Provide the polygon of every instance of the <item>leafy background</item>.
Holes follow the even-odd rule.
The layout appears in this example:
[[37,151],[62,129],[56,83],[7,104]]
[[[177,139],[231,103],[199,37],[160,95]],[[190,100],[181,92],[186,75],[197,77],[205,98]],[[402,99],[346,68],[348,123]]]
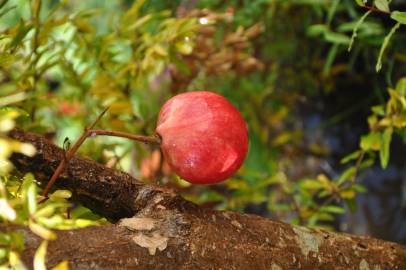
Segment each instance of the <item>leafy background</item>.
[[[76,140],[85,128],[105,107],[110,106],[109,112],[99,124],[100,128],[142,134],[153,134],[158,110],[168,98],[180,92],[205,89],[217,92],[228,98],[241,112],[249,125],[250,149],[244,165],[233,178],[220,185],[208,186],[191,185],[172,174],[157,148],[118,138],[98,137],[87,140],[78,152],[108,166],[123,170],[148,183],[157,183],[177,189],[188,199],[209,207],[254,213],[291,223],[373,236],[406,244],[406,146],[406,49],[406,6],[403,1],[301,0],[282,1],[278,0],[225,1],[217,0],[185,1],[111,1],[1,0],[0,7],[0,165],[1,180],[0,219],[2,223],[26,226],[45,239],[36,255],[36,269],[43,269],[47,242],[54,239],[53,229],[69,229],[109,222],[81,206],[71,207],[70,193],[63,190],[55,191],[47,203],[37,205],[36,198],[40,188],[32,175],[22,175],[12,169],[7,159],[13,150],[34,155],[33,147],[9,140],[5,133],[15,126],[46,135],[60,146]],[[5,266],[25,269],[17,254],[23,249],[23,237],[14,231],[0,234],[0,262]],[[58,269],[66,269],[68,262],[61,262]]]

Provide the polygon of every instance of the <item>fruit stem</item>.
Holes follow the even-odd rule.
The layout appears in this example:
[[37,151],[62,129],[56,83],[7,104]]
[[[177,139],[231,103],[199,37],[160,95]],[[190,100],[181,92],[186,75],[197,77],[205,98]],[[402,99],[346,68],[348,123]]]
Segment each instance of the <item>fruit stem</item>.
[[151,143],[160,144],[162,139],[157,135],[150,136],[136,135],[132,134],[118,131],[114,131],[102,130],[93,129],[106,112],[107,112],[108,108],[106,108],[89,127],[86,128],[80,137],[75,143],[68,151],[64,153],[65,157],[61,160],[57,168],[54,172],[52,176],[42,194],[43,198],[37,203],[43,203],[48,199],[48,195],[52,187],[60,175],[64,170],[66,166],[72,158],[79,148],[88,137],[92,137],[98,135],[110,136],[127,138],[132,140],[139,141],[146,143]]
[[88,131],[90,137],[98,135],[106,136],[110,136],[126,138],[137,141],[140,141],[145,143],[149,143],[160,144],[161,140],[159,136],[157,135],[147,136],[141,135],[137,135],[129,133],[117,131],[101,130],[93,129]]

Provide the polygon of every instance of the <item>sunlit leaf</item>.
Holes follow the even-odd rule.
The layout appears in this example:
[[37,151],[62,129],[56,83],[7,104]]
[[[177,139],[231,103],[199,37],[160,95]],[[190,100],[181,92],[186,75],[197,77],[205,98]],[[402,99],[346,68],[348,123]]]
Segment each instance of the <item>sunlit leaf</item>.
[[388,0],[375,0],[374,3],[377,8],[382,11],[386,12],[390,12],[389,7]]
[[391,14],[391,18],[402,24],[406,24],[406,12],[397,11],[393,11]]
[[18,253],[14,251],[10,251],[9,256],[9,263],[13,270],[14,269],[19,270],[23,270],[27,269],[21,260],[20,257]]
[[56,191],[49,195],[50,199],[68,199],[72,196],[72,192],[68,190],[56,190]]
[[48,243],[47,241],[43,241],[38,248],[35,253],[34,258],[33,267],[34,265],[34,270],[46,270],[45,259],[47,248]]
[[27,201],[29,213],[32,215],[33,214],[36,212],[37,206],[36,196],[37,194],[36,190],[36,186],[33,182],[32,184],[30,184],[27,190]]
[[54,233],[50,230],[38,224],[31,221],[29,223],[29,227],[31,231],[42,238],[46,240],[52,240],[56,239],[56,234]]
[[381,145],[381,134],[377,132],[372,132],[368,134],[361,137],[360,148],[366,151],[370,150],[374,150],[376,151],[380,149]]
[[0,248],[0,260],[4,260],[4,259],[7,255],[8,252],[7,251],[5,248]]
[[10,205],[6,199],[2,198],[0,198],[0,217],[10,221],[14,221],[16,219],[17,215],[15,211]]
[[323,187],[323,186],[320,181],[312,179],[307,179],[303,181],[300,184],[302,188],[311,189],[319,189]]
[[67,270],[69,269],[69,265],[68,261],[63,261],[59,263],[54,267],[53,266],[52,270]]

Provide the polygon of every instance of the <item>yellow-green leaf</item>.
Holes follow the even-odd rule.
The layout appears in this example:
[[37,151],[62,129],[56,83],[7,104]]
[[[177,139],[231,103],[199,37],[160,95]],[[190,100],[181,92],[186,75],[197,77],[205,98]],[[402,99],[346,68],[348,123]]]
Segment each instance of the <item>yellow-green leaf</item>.
[[61,262],[51,269],[54,270],[68,270],[69,268],[69,266],[68,261],[63,261]]
[[339,192],[340,196],[344,199],[351,199],[355,197],[355,192],[352,190],[343,190]]
[[376,72],[379,72],[382,67],[382,61],[383,55],[386,49],[389,44],[391,38],[399,27],[401,23],[399,21],[396,25],[391,28],[390,32],[386,35],[382,44],[380,50],[377,63],[376,66]]
[[406,24],[406,12],[394,11],[391,14],[391,18],[402,24]]
[[11,221],[15,220],[17,216],[15,211],[10,205],[6,199],[2,198],[0,200],[0,217],[1,217],[7,220]]
[[375,0],[374,4],[375,4],[376,7],[380,10],[385,12],[389,12],[390,11],[389,7],[388,0]]
[[34,270],[46,270],[45,259],[47,248],[48,243],[47,241],[43,241],[36,251],[35,253],[33,265],[34,266]]
[[49,196],[51,200],[52,199],[68,199],[72,196],[72,192],[68,190],[57,190]]
[[20,257],[18,253],[14,251],[10,251],[9,256],[9,263],[13,270],[14,269],[23,270],[27,269],[24,265],[20,259]]
[[387,167],[389,159],[390,151],[390,145],[392,137],[393,129],[390,127],[386,129],[385,130],[382,135],[382,146],[380,149],[380,155],[381,167],[385,169]]
[[27,199],[28,209],[30,214],[34,214],[36,211],[37,207],[36,194],[37,196],[36,189],[36,185],[33,183],[31,183],[28,188],[27,191]]
[[54,233],[50,230],[42,226],[31,221],[29,221],[29,227],[32,232],[44,239],[48,240],[52,240],[56,239],[56,234]]
[[361,152],[359,149],[358,151],[356,151],[346,156],[340,160],[340,163],[344,164],[352,160],[354,160],[358,158],[360,156]]
[[370,150],[374,150],[376,151],[380,149],[381,145],[381,137],[380,133],[374,132],[373,132],[361,137],[360,147],[364,150],[366,151]]

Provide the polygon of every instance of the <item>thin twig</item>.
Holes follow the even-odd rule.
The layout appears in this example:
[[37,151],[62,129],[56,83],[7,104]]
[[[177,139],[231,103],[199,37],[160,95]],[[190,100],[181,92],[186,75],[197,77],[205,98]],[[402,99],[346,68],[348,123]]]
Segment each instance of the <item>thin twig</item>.
[[362,8],[366,9],[372,12],[379,13],[387,14],[387,15],[391,13],[383,10],[381,10],[373,6],[362,6]]
[[365,155],[365,151],[363,150],[361,150],[361,153],[356,162],[355,167],[355,171],[353,177],[351,179],[351,185],[355,183],[356,181],[356,179],[360,170],[361,165],[362,161],[363,160]]
[[63,171],[65,167],[72,157],[77,151],[78,149],[89,135],[89,129],[93,129],[95,126],[107,111],[109,107],[107,107],[88,128],[85,128],[85,130],[81,136],[70,149],[66,152],[65,156],[66,157],[62,159],[57,168],[52,176],[43,192],[44,199],[43,199],[39,202],[42,202],[46,200],[48,196],[48,194],[54,184],[56,180]]
[[110,136],[126,138],[137,141],[139,141],[147,143],[153,143],[160,144],[160,139],[157,135],[149,136],[137,135],[129,133],[117,131],[102,130],[98,130],[92,129],[93,130],[89,130],[90,136],[94,136],[98,135],[105,136]]
[[38,202],[41,203],[47,200],[49,192],[56,181],[56,180],[64,170],[66,166],[82,144],[87,138],[99,135],[104,136],[109,136],[126,138],[137,141],[148,143],[160,144],[162,139],[157,135],[149,136],[137,135],[118,131],[114,131],[102,130],[93,129],[106,112],[107,112],[108,108],[106,108],[90,126],[86,128],[81,136],[69,150],[65,153],[64,157],[59,164],[44,190],[42,196],[45,197]]
[[305,224],[305,220],[304,220],[302,215],[300,206],[299,205],[294,196],[293,195],[292,200],[294,208],[294,209],[297,213],[297,214],[299,225],[303,225]]

